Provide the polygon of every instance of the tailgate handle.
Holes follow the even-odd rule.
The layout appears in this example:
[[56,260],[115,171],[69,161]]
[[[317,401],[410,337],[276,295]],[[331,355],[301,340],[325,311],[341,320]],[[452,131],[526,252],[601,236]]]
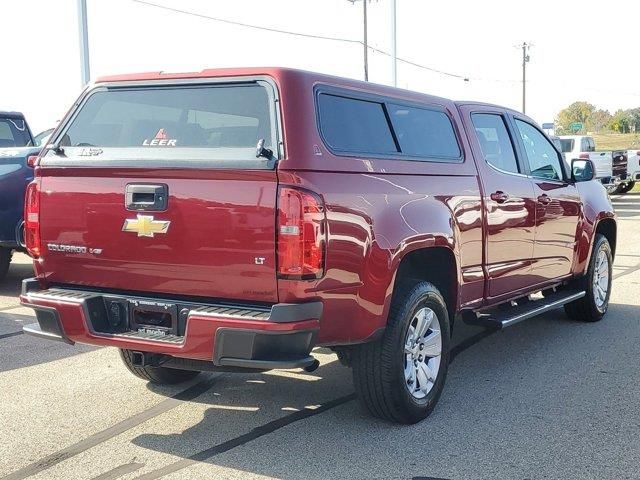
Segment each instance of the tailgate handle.
[[167,209],[168,197],[168,186],[165,184],[127,184],[125,191],[125,205],[128,210],[145,211],[164,211]]

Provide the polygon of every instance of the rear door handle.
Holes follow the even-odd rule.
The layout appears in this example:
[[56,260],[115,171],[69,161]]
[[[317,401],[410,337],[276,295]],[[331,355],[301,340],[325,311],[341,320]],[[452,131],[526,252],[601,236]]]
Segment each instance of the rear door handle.
[[544,194],[541,195],[537,197],[538,202],[542,204],[543,205],[548,205],[552,200],[548,195]]
[[505,203],[509,198],[509,194],[506,193],[501,191],[496,191],[490,195],[491,200],[492,200],[498,203]]

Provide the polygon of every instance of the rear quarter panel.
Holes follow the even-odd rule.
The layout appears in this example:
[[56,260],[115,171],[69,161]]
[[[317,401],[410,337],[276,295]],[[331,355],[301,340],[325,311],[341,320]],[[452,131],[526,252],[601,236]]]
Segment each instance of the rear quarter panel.
[[297,302],[311,298],[323,300],[324,307],[319,342],[326,344],[353,343],[365,340],[386,324],[396,271],[403,257],[410,252],[420,248],[441,247],[450,249],[456,258],[459,293],[459,304],[469,304],[480,301],[483,295],[482,254],[482,225],[479,188],[475,176],[459,176],[352,174],[332,172],[300,172],[296,174],[280,172],[280,183],[298,185],[321,194],[326,206],[328,230],[328,240],[324,278],[310,282],[279,280],[278,285],[280,302]]
[[[397,268],[405,254],[420,248],[445,247],[452,251],[456,260],[459,286],[458,305],[471,305],[482,300],[484,286],[481,200],[476,167],[455,105],[448,100],[356,81],[309,77],[289,71],[278,78],[281,97],[286,157],[278,165],[279,183],[304,187],[321,195],[326,205],[328,229],[328,240],[325,275],[322,279],[304,282],[284,280],[278,282],[279,301],[294,302],[312,298],[322,299],[324,306],[319,342],[323,344],[346,344],[364,341],[385,325]],[[463,163],[446,163],[333,155],[325,146],[320,136],[316,120],[314,88],[321,85],[361,91],[442,108],[451,116],[464,157]]]

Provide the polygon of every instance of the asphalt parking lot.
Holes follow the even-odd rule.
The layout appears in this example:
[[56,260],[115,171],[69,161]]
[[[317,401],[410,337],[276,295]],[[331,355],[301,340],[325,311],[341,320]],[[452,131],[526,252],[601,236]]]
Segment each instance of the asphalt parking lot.
[[639,478],[640,452],[640,294],[640,194],[629,194],[613,199],[619,218],[618,246],[614,269],[614,286],[609,313],[600,324],[582,324],[569,321],[561,309],[495,334],[464,325],[455,332],[453,358],[444,394],[431,418],[414,426],[397,426],[373,419],[362,412],[354,400],[351,373],[328,350],[317,351],[321,366],[316,372],[278,371],[261,374],[203,374],[190,383],[172,387],[153,387],[127,373],[115,349],[65,345],[21,335],[21,325],[34,321],[31,311],[17,306],[20,280],[32,275],[28,257],[19,256],[11,267],[10,276],[0,286],[0,477],[13,479],[248,478],[312,479],[316,478],[567,479]]

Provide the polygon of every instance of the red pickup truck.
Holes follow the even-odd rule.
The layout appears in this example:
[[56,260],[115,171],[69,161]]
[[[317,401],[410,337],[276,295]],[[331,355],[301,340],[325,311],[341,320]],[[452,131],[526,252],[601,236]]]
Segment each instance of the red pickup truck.
[[587,321],[601,320],[608,307],[616,242],[616,218],[603,186],[595,181],[590,160],[574,160],[570,169],[546,135],[528,117],[508,109],[487,104],[460,102],[352,80],[281,68],[218,69],[186,74],[150,73],[102,78],[84,92],[56,130],[40,158],[26,196],[25,235],[37,276],[24,282],[20,302],[36,311],[38,323],[24,328],[27,333],[58,340],[118,347],[130,372],[152,382],[169,383],[186,380],[205,370],[255,371],[279,368],[317,368],[311,349],[320,345],[334,349],[342,362],[351,366],[358,397],[371,414],[399,423],[414,423],[428,416],[443,390],[449,359],[451,331],[459,321],[500,329],[562,305],[572,319]]

